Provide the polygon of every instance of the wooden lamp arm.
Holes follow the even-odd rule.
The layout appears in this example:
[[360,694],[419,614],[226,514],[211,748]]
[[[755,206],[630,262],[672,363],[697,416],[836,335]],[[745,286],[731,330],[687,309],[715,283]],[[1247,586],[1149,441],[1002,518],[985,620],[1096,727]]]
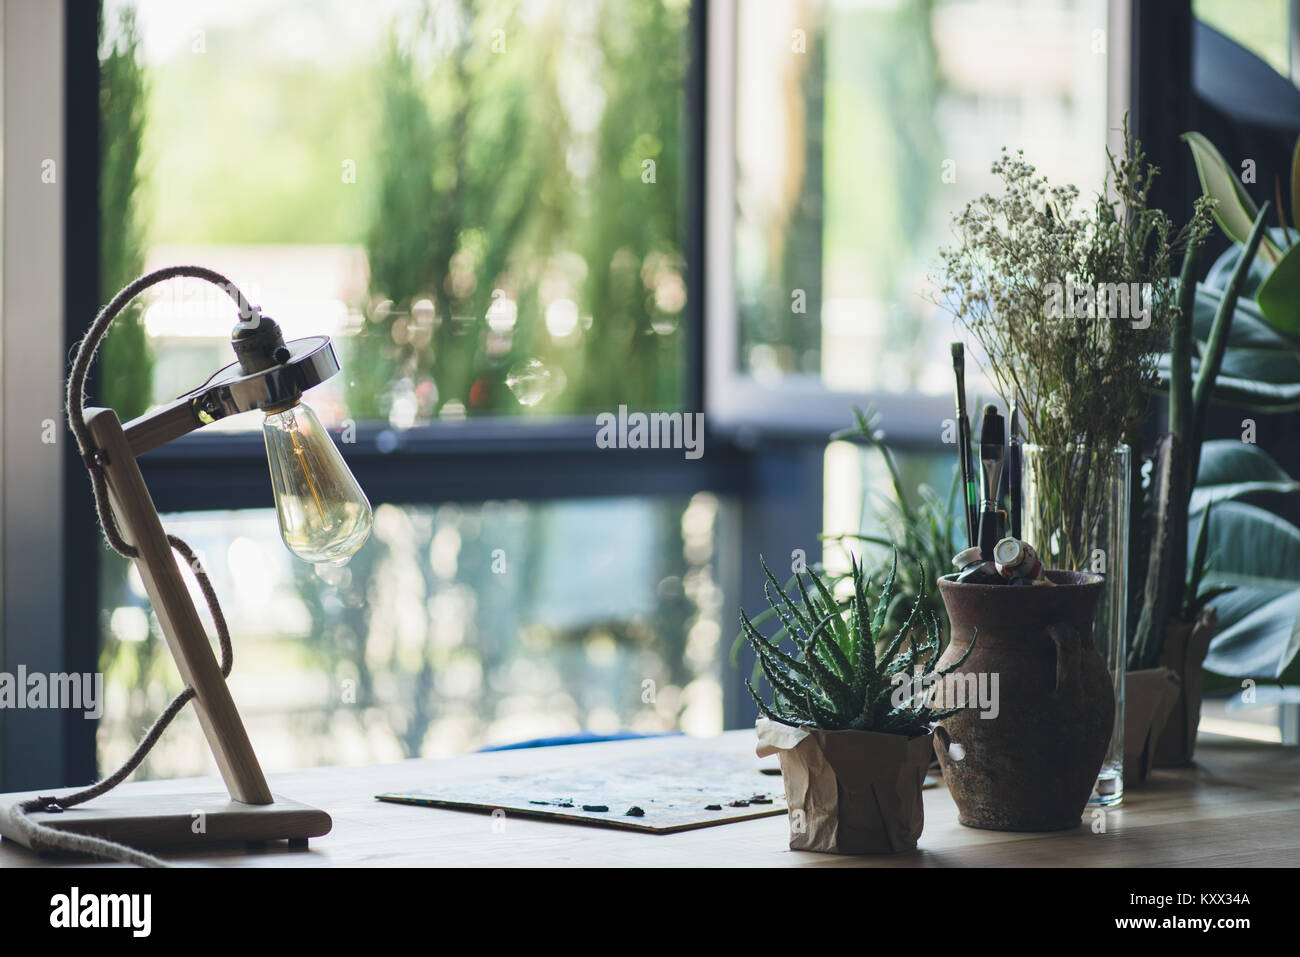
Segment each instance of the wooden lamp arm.
[[131,454],[136,457],[199,429],[207,423],[200,419],[193,397],[188,396],[181,398],[128,422],[122,426]]
[[114,515],[125,539],[136,549],[135,562],[166,641],[186,686],[194,689],[194,703],[200,724],[233,800],[251,804],[270,804],[272,796],[189,592],[123,429],[112,409],[87,409],[86,421],[99,449],[107,455],[102,467],[110,493]]

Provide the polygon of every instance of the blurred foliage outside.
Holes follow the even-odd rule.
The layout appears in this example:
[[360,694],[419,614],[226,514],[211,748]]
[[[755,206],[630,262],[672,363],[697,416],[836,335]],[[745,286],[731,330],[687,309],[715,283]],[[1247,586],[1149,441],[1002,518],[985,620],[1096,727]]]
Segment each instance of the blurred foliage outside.
[[[275,249],[319,244],[363,249],[370,279],[340,340],[350,415],[406,428],[439,418],[680,407],[686,286],[681,255],[681,126],[687,4],[680,2],[563,4],[452,1],[402,4],[376,47],[341,57],[258,57],[254,53],[290,4],[270,2],[241,26],[213,26],[170,57],[152,63],[142,52],[170,9],[110,2],[101,46],[103,142],[101,177],[105,298],[144,269],[151,248]],[[286,556],[268,511],[167,515],[165,525],[191,540],[214,577],[236,640],[235,691],[267,769],[457,753],[485,744],[581,730],[720,730],[718,531],[722,502],[698,495],[686,500],[377,506],[375,535],[346,568],[317,571]],[[102,660],[110,700],[99,732],[101,766],[114,766],[178,685],[175,670],[133,568],[105,551],[101,568]],[[104,368],[113,406],[136,413],[155,401],[162,370],[142,360],[153,345],[171,383],[204,359],[183,341],[149,338],[139,310],[114,332]],[[141,768],[142,777],[203,773],[210,766],[196,721],[186,714]]]
[[[141,69],[132,45],[105,55],[105,165],[106,231],[124,260],[105,269],[106,287],[141,266],[140,245],[337,244],[363,247],[369,271],[368,294],[347,305],[353,317],[342,341],[349,417],[403,427],[465,415],[582,414],[618,408],[680,409],[686,305],[682,241],[682,116],[688,6],[683,0],[575,5],[514,0],[443,0],[401,5],[377,43],[346,47],[348,56],[252,58],[250,35],[269,30],[276,5],[241,29],[209,28],[200,45]],[[111,361],[125,405],[150,394],[140,366],[124,355]],[[138,177],[134,218],[125,197]],[[119,32],[130,32],[135,19],[128,6]]]
[[[740,51],[742,80],[780,70],[775,84],[789,113],[782,174],[760,135],[740,151],[737,297],[740,326],[740,365],[761,378],[772,378],[777,371],[823,376],[823,322],[834,322],[832,298],[838,290],[861,283],[875,301],[891,304],[883,316],[885,345],[874,362],[910,365],[915,348],[927,330],[909,301],[912,265],[929,236],[924,228],[937,197],[933,184],[942,154],[936,111],[941,86],[931,24],[934,0],[874,5],[849,4],[832,0],[807,0],[781,10],[794,38],[792,55],[747,40]],[[768,20],[776,13],[761,0],[743,0],[739,8],[743,33],[769,34]],[[875,370],[863,368],[852,388],[869,387]],[[912,383],[920,376],[912,369],[903,376]],[[761,122],[762,107],[755,105],[755,122]]]
[[387,416],[385,384],[416,399],[415,418],[535,409],[552,413],[680,405],[683,283],[680,249],[680,147],[685,11],[679,4],[604,2],[585,26],[561,6],[526,30],[517,28],[518,12],[498,4],[456,4],[459,33],[428,72],[412,52],[427,23],[411,38],[390,37],[379,68],[378,207],[365,237],[372,295],[355,347],[357,380],[349,405],[359,418]]
[[[139,61],[140,36],[133,7],[122,8],[107,25],[100,16],[100,213],[102,241],[100,245],[100,302],[105,305],[116,292],[144,271],[144,244],[139,195],[140,168],[147,92],[143,68]],[[117,411],[124,422],[145,412],[151,393],[153,361],[143,322],[143,304],[137,299],[119,315],[103,345],[100,361],[114,373],[103,377],[103,403]]]
[[[267,771],[460,754],[481,746],[586,731],[717,733],[722,727],[720,557],[737,545],[726,536],[725,504],[705,493],[686,499],[601,499],[532,504],[513,502],[376,507],[373,538],[346,567],[308,566],[283,549],[270,510],[166,514],[164,525],[193,544],[220,595],[234,640],[232,691]],[[101,770],[114,767],[128,755],[140,733],[182,686],[136,572],[123,560],[102,565],[103,593],[121,596],[105,608],[102,649],[106,702],[98,733]],[[153,778],[211,773],[211,763],[194,711],[186,709],[145,760],[136,777]]]
[[1284,76],[1290,76],[1290,49],[1288,39],[1290,35],[1290,5],[1287,0],[1193,0],[1193,12],[1195,17],[1225,35],[1262,59]]

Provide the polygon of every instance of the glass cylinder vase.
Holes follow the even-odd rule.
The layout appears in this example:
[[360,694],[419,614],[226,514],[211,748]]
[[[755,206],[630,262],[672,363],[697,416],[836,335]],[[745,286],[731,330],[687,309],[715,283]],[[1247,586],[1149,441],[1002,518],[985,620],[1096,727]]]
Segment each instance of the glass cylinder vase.
[[1117,807],[1123,799],[1124,678],[1126,669],[1127,632],[1130,469],[1130,450],[1126,444],[1105,452],[1084,446],[1049,447],[1025,444],[1022,451],[1023,538],[1036,548],[1045,567],[1103,574],[1105,583],[1094,622],[1094,642],[1110,669],[1115,698],[1114,727],[1090,806]]

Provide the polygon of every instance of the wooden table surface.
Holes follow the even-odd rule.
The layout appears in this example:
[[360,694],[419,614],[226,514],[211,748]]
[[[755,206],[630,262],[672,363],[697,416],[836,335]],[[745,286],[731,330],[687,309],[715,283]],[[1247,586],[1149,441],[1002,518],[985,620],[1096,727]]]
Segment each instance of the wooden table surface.
[[[908,867],[943,866],[1300,866],[1300,749],[1201,734],[1195,768],[1156,771],[1147,787],[1128,793],[1123,808],[1105,813],[1104,832],[1095,831],[1092,811],[1077,830],[1044,834],[983,831],[962,826],[944,786],[925,790],[925,827],[917,851],[895,856],[846,857],[788,850],[788,822],[784,815],[666,835],[645,834],[556,822],[509,818],[496,830],[489,815],[378,802],[374,793],[426,787],[463,776],[527,773],[679,749],[714,748],[752,754],[753,731],[734,731],[709,740],[674,737],[476,754],[447,760],[415,760],[389,765],[314,769],[269,776],[274,793],[325,809],[333,816],[333,831],[300,851],[281,844],[253,854],[241,849],[167,857],[178,865],[285,867],[324,866],[725,866],[756,867],[827,866]],[[121,792],[220,791],[218,778],[122,785]],[[43,858],[9,842],[0,842],[0,866],[68,866],[63,860]]]

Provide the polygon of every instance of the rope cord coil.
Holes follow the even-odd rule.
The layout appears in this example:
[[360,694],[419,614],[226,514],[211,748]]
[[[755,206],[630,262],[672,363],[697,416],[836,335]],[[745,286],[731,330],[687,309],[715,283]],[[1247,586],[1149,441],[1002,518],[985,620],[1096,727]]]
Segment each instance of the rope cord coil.
[[[256,325],[261,313],[228,278],[203,266],[183,265],[164,268],[137,278],[116,294],[97,316],[84,338],[76,346],[66,391],[68,421],[91,481],[97,515],[107,543],[119,554],[129,558],[138,558],[138,552],[122,535],[113,512],[103,468],[106,461],[103,451],[95,447],[84,413],[86,380],[102,341],[116,316],[137,296],[150,287],[176,277],[199,278],[219,287],[237,304],[241,320]],[[82,790],[58,797],[43,796],[13,805],[9,817],[34,849],[63,851],[149,867],[168,867],[167,863],[150,854],[110,840],[72,833],[37,822],[26,815],[33,812],[63,810],[86,802],[111,790],[132,774],[175,717],[195,695],[194,689],[187,686],[165,707],[145,733],[128,759],[114,772]],[[222,677],[228,678],[234,661],[227,623],[211,581],[190,546],[179,537],[168,534],[167,541],[193,571],[216,627]]]

